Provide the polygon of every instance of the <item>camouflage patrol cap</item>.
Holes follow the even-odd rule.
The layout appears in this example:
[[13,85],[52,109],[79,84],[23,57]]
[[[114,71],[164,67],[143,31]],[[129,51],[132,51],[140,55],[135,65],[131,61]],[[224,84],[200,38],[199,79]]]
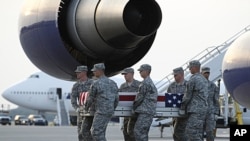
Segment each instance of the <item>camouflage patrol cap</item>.
[[181,73],[185,72],[184,71],[182,67],[178,67],[178,68],[173,69],[173,75]]
[[121,73],[121,74],[134,73],[134,69],[132,68],[125,68]]
[[194,60],[189,62],[189,67],[188,65],[189,68],[195,66],[200,66],[201,64],[198,60]]
[[104,63],[97,63],[99,64],[95,64],[91,70],[92,71],[101,70],[105,70],[105,66]]
[[205,73],[210,72],[210,68],[208,67],[203,67],[202,69],[202,73]]
[[151,70],[151,66],[148,64],[143,64],[143,66],[142,64],[138,70],[139,71],[147,70],[150,71]]
[[77,69],[74,71],[77,73],[85,71],[89,71],[88,70],[87,66],[81,65],[83,66],[77,66]]

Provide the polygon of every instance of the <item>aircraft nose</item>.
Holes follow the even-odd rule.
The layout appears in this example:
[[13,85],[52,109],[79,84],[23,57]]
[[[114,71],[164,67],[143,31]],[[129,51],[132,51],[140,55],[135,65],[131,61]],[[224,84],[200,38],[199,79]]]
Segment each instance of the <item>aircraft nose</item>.
[[11,90],[7,89],[3,91],[5,92],[2,93],[2,97],[9,101],[10,99],[10,91]]

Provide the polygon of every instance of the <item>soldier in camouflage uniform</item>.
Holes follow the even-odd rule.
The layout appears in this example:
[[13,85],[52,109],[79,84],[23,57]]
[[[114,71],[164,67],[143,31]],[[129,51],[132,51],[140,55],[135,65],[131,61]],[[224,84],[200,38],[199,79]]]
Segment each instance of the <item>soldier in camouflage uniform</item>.
[[[91,136],[91,132],[90,130],[92,126],[93,120],[94,117],[92,116],[87,116],[83,117],[82,121],[81,130],[83,141],[94,141],[92,135]],[[93,103],[91,107],[90,105],[89,111],[95,111],[94,109],[94,105]]]
[[[119,89],[120,92],[138,92],[139,85],[140,83],[139,81],[134,79],[134,69],[132,68],[126,68],[120,73],[125,76],[124,77],[126,81],[127,82],[122,83]],[[124,140],[127,141],[135,141],[134,132],[134,126],[136,121],[136,117],[130,116],[132,117],[124,117],[123,124],[123,130]],[[131,126],[128,126],[129,125]]]
[[195,60],[189,62],[189,69],[192,75],[189,81],[188,81],[186,90],[183,97],[182,103],[181,110],[185,110],[187,114],[187,118],[186,127],[185,129],[187,138],[186,141],[203,141],[203,137],[204,129],[203,129],[205,121],[206,114],[208,106],[207,102],[208,94],[208,83],[206,79],[202,75],[200,72],[200,67],[201,65],[199,61]]
[[139,86],[139,90],[137,94],[134,102],[133,105],[132,113],[134,113],[137,118],[134,128],[134,133],[136,141],[148,141],[148,133],[153,120],[153,118],[156,112],[156,108],[157,102],[158,93],[156,88],[153,82],[150,77],[151,70],[151,66],[147,64],[142,64],[138,70],[143,80]]
[[97,79],[92,85],[89,92],[89,95],[86,102],[85,106],[85,110],[89,110],[88,109],[93,103],[95,106],[95,110],[94,117],[91,129],[91,134],[94,140],[95,141],[106,141],[105,135],[107,126],[113,114],[115,109],[117,106],[119,101],[118,88],[116,83],[112,80],[105,76],[104,72],[105,68],[104,64],[102,63],[97,63],[99,64],[95,64],[92,70],[94,74],[94,75]]
[[203,67],[202,70],[202,74],[208,81],[208,93],[209,91],[208,100],[208,108],[206,116],[205,126],[206,138],[207,141],[214,141],[215,135],[214,137],[215,133],[214,133],[216,126],[216,121],[215,116],[218,115],[219,115],[220,106],[219,103],[219,88],[211,81],[209,81],[210,69],[209,67]]
[[[184,71],[182,67],[178,67],[173,70],[173,74],[174,76],[175,82],[172,82],[169,86],[167,90],[168,93],[172,93],[176,94],[179,93],[184,94],[186,88],[187,82],[184,78]],[[174,118],[173,121],[174,131],[173,135],[174,141],[186,141],[187,138],[185,134],[186,120],[188,119],[185,117],[177,117],[179,118]]]
[[89,90],[90,86],[91,85],[93,81],[90,79],[88,79],[87,74],[88,69],[87,66],[77,66],[77,69],[75,71],[78,80],[73,86],[71,94],[71,103],[74,109],[76,110],[77,114],[77,123],[78,139],[79,141],[83,141],[83,139],[81,131],[82,122],[83,118],[80,115],[80,110],[79,99],[80,93],[85,92],[87,92]]
[[[86,116],[82,118],[81,133],[82,133],[83,141],[94,141],[92,136],[91,134],[91,130],[90,132],[92,125],[94,116]],[[93,103],[90,107],[89,105],[89,109],[86,109],[89,111],[95,111],[95,104],[93,104],[96,102],[93,102]],[[81,112],[85,112],[86,110],[84,109],[81,110],[85,110],[85,111],[81,111]],[[92,80],[92,83],[94,83],[94,80]],[[86,96],[85,98],[87,98]]]

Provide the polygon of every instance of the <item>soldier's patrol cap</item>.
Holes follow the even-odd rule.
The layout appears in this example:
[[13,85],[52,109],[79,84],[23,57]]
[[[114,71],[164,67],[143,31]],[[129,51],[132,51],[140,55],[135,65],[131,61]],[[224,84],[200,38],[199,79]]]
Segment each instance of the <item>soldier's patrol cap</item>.
[[129,67],[127,68],[125,68],[121,73],[121,74],[134,73],[134,69]]
[[184,71],[182,67],[178,67],[178,68],[173,69],[173,75],[181,73],[185,72]]
[[93,69],[92,67],[91,71],[101,70],[105,70],[105,66],[104,63],[97,63],[99,64],[94,64]]
[[194,60],[189,62],[189,67],[188,65],[189,68],[195,66],[201,66],[201,64],[198,60]]
[[210,68],[208,67],[203,67],[202,69],[202,73],[205,73],[210,72]]
[[88,71],[88,67],[83,65],[81,66],[77,66],[76,70],[74,71],[77,73],[85,71]]
[[139,69],[138,70],[138,71],[142,71],[145,70],[150,71],[151,70],[151,66],[148,64],[144,64],[142,65],[141,65]]

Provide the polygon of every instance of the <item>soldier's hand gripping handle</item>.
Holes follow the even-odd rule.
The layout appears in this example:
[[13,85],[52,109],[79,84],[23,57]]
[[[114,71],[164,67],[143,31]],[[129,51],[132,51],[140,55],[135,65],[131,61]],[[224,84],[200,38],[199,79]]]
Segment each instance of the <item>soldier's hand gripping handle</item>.
[[185,116],[186,114],[185,110],[180,109],[178,113],[180,116]]
[[83,113],[82,112],[84,111],[84,107],[82,106],[79,107],[79,112]]
[[184,106],[182,104],[181,106],[178,113],[180,116],[185,116],[186,115],[186,111]]

